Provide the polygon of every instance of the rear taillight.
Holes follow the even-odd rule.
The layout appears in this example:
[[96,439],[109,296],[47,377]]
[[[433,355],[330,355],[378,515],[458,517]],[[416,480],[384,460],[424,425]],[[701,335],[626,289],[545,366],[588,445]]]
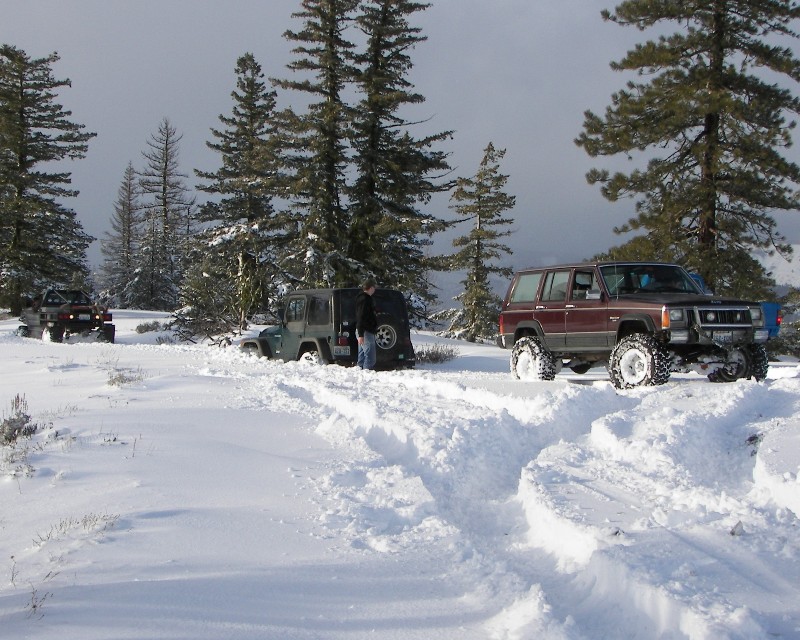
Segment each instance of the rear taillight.
[[500,315],[499,318],[499,332],[501,335],[505,333],[504,330],[504,319],[502,315]]
[[106,322],[110,322],[112,319],[112,314],[110,313],[103,313],[102,316],[103,321]]

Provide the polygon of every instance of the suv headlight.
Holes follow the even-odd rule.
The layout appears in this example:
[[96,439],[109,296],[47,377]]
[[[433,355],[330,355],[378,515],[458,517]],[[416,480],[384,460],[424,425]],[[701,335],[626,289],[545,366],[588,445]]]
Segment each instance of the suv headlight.
[[666,306],[662,308],[662,329],[667,329],[676,324],[685,324],[685,314],[683,309],[678,308],[669,309]]
[[762,314],[762,310],[760,306],[754,306],[750,308],[751,319],[754,325],[761,325],[763,319]]
[[671,322],[683,322],[685,318],[684,314],[684,310],[680,309],[669,309],[669,318]]

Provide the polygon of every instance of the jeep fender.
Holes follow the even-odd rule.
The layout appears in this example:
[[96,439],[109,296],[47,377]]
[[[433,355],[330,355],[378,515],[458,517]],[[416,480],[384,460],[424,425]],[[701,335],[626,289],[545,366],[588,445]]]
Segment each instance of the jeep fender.
[[521,337],[528,336],[534,336],[544,340],[544,332],[539,322],[537,321],[522,321],[517,324],[516,330],[514,336],[514,342],[516,343]]
[[617,343],[623,338],[634,333],[646,333],[654,336],[657,330],[653,321],[652,317],[646,314],[626,314],[619,318],[616,339]]
[[331,351],[327,341],[316,338],[304,340],[300,345],[298,350],[297,359],[300,359],[303,353],[314,349],[324,361],[328,363],[332,363]]
[[246,352],[254,352],[259,357],[264,357],[271,358],[273,357],[267,340],[262,338],[251,338],[253,339],[244,340],[239,347]]

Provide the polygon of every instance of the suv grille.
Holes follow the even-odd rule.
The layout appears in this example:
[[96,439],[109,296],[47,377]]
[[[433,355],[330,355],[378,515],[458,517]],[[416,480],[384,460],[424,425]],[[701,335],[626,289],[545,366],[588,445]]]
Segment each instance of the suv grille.
[[695,312],[699,321],[700,326],[728,326],[732,325],[739,326],[750,326],[752,322],[749,308],[740,308],[736,309],[724,308],[695,308]]

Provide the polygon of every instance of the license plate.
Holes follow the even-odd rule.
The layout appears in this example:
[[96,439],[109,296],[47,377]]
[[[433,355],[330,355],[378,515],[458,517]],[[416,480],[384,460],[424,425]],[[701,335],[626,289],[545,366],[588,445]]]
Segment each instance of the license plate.
[[84,321],[89,321],[90,319],[90,314],[79,314],[78,317],[79,320]]
[[349,356],[351,352],[349,346],[333,346],[333,356]]
[[713,331],[713,337],[714,341],[722,343],[728,343],[732,342],[733,336],[732,331]]

